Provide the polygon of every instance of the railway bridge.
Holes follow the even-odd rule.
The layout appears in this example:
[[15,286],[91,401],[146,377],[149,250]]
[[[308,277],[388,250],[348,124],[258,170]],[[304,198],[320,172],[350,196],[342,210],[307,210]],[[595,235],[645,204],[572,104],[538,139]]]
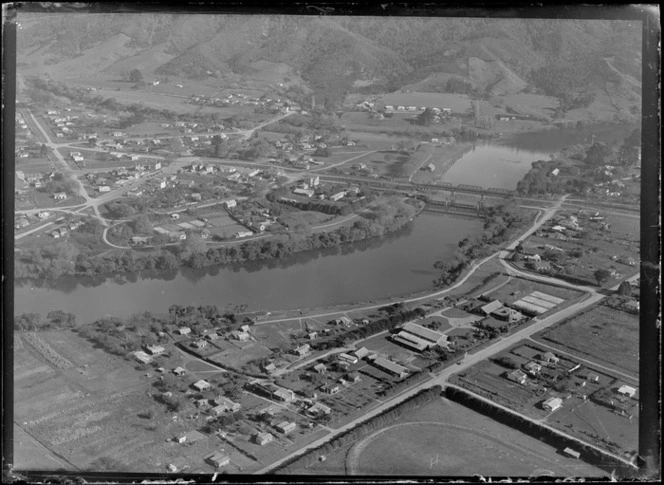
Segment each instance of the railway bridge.
[[445,182],[434,184],[413,183],[415,189],[425,192],[436,191],[446,191],[451,192],[453,197],[454,197],[456,193],[465,193],[479,195],[483,198],[486,196],[509,198],[516,196],[516,192],[512,190],[491,187],[487,188],[475,185],[461,184],[457,185]]

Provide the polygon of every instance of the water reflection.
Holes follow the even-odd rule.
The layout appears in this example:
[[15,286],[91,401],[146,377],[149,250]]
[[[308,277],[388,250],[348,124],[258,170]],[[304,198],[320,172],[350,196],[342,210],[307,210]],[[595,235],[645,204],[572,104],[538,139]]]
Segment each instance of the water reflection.
[[221,306],[234,302],[247,303],[250,309],[282,309],[323,306],[382,298],[388,295],[402,295],[431,288],[433,263],[454,253],[460,240],[481,231],[481,221],[477,219],[466,220],[451,216],[425,213],[396,233],[380,238],[292,255],[284,258],[200,269],[183,268],[163,274],[152,272],[135,273],[108,278],[62,278],[51,283],[17,282],[15,290],[16,313],[33,312],[45,313],[56,308],[74,313],[79,321],[89,321],[107,314],[125,316],[140,311],[162,312],[172,304],[214,304]]

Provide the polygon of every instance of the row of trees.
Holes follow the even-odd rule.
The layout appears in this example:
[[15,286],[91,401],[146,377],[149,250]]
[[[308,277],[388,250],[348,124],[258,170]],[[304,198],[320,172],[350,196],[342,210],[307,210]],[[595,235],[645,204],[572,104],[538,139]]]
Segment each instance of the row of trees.
[[46,320],[42,320],[42,315],[38,313],[24,313],[14,317],[14,329],[18,331],[40,331],[60,329],[70,329],[75,328],[76,324],[75,315],[70,313],[59,310],[49,311],[46,316]]
[[438,398],[442,392],[442,386],[436,385],[417,394],[408,400],[392,408],[364,423],[354,428],[321,446],[292,461],[288,462],[275,470],[278,473],[288,473],[292,471],[300,471],[312,465],[318,460],[320,456],[325,456],[334,451],[343,448],[356,442],[387,425],[393,424],[397,420],[403,416],[407,415],[413,410]]

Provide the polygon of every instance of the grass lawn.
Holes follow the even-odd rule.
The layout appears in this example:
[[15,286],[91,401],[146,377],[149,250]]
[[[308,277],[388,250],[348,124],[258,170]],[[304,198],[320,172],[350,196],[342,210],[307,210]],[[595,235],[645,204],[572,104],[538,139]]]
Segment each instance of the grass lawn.
[[637,377],[639,369],[639,320],[638,316],[606,307],[598,304],[583,313],[572,318],[541,333],[536,334],[536,340],[541,340],[548,344],[552,342],[575,353],[607,366],[631,373]]

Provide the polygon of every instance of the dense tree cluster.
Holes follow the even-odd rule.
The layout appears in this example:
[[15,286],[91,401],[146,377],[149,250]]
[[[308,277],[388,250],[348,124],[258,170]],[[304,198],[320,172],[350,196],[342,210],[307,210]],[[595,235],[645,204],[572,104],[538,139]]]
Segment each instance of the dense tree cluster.
[[488,207],[484,215],[483,230],[480,236],[464,238],[459,244],[459,248],[451,259],[438,261],[434,264],[434,268],[439,270],[442,274],[433,282],[437,286],[446,286],[454,282],[471,261],[486,257],[506,243],[513,234],[522,227],[526,219],[525,213],[510,202],[500,205]]
[[35,313],[26,313],[18,315],[14,317],[14,326],[15,330],[32,331],[39,331],[61,329],[70,329],[75,328],[76,324],[75,315],[59,310],[54,310],[47,313],[46,320],[42,320],[41,314]]
[[[59,241],[46,247],[27,250],[15,259],[15,278],[39,278],[43,277],[51,279],[66,275],[78,275],[93,276],[145,271],[165,271],[177,269],[181,264],[196,268],[260,260],[279,259],[298,252],[333,247],[383,235],[400,229],[409,222],[415,211],[410,205],[394,199],[390,204],[384,215],[371,220],[367,219],[360,219],[351,226],[344,226],[330,232],[323,232],[312,234],[301,234],[295,231],[286,237],[245,241],[242,245],[223,246],[209,249],[205,252],[183,250],[179,247],[175,247],[147,252],[124,251],[101,256],[95,256],[82,251],[69,241]],[[119,235],[127,236],[131,231],[130,225],[122,225],[128,233]]]

